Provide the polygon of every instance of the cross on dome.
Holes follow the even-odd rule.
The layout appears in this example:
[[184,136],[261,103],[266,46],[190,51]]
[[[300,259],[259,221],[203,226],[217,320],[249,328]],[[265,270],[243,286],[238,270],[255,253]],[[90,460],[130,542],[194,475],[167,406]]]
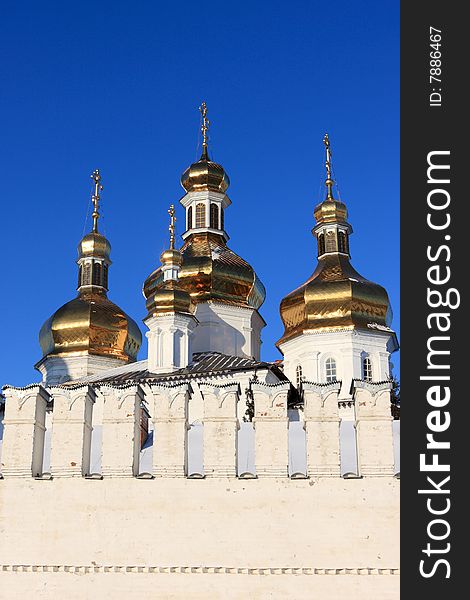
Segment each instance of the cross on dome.
[[210,122],[207,118],[207,106],[204,100],[198,110],[201,112],[202,120],[201,130],[203,137],[203,155],[207,156],[208,138],[208,131],[210,126]]
[[333,194],[332,190],[334,182],[331,176],[331,155],[332,157],[330,142],[328,134],[326,132],[323,141],[326,151],[326,161],[325,165],[327,173],[327,178],[325,182],[327,189],[327,200],[333,200]]
[[173,204],[171,204],[168,213],[170,217],[170,223],[169,227],[170,237],[170,249],[173,250],[175,246],[175,224],[176,222],[175,209]]
[[94,208],[92,215],[93,221],[93,227],[92,231],[96,233],[98,232],[99,207],[100,196],[99,192],[103,190],[103,186],[101,184],[101,177],[99,169],[95,169],[90,177],[93,179],[95,186],[94,193],[92,196],[92,200]]

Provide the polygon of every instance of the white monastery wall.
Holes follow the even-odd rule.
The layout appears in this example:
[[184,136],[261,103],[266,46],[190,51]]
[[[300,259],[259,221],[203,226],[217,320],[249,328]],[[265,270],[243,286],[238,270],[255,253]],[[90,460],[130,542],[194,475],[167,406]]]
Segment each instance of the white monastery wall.
[[[3,598],[30,597],[49,598],[71,598],[104,597],[105,590],[115,592],[115,598],[138,598],[303,598],[340,599],[346,592],[349,598],[398,598],[398,529],[399,485],[396,479],[370,478],[347,480],[332,478],[297,480],[278,478],[243,480],[233,478],[196,480],[171,478],[148,480],[114,478],[93,480],[75,478],[50,480],[13,479],[1,481],[0,565],[28,565],[28,571],[56,565],[57,569],[34,578],[30,572],[9,570],[1,575]],[[204,575],[204,569],[220,568],[221,572]],[[191,567],[197,567],[193,576],[180,570]],[[261,576],[257,569],[269,569]],[[73,573],[78,567],[82,577]]]
[[[86,385],[45,389],[37,385],[22,389],[6,388],[5,432],[0,487],[0,598],[102,598],[111,593],[114,598],[284,598],[355,599],[398,598],[399,538],[399,481],[393,477],[393,443],[388,387],[362,385],[349,403],[348,418],[356,416],[359,477],[346,480],[339,476],[341,404],[338,384],[308,387],[303,415],[307,472],[302,479],[289,478],[289,412],[287,408],[287,384],[253,383],[254,473],[247,479],[236,477],[239,387],[231,383],[223,385],[200,384],[198,388],[203,437],[204,480],[188,478],[187,432],[190,421],[191,388],[187,385],[148,384],[144,400],[154,427],[152,476],[137,477],[143,389],[135,385],[91,387]],[[91,426],[95,409],[102,426],[102,478],[83,477],[90,472]],[[40,468],[45,446],[45,411],[52,409],[50,475]]]

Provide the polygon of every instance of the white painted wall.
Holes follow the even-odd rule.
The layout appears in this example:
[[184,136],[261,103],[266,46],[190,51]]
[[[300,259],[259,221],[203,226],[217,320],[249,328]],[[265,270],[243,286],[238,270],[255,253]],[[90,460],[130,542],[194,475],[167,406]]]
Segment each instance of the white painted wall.
[[148,368],[151,372],[158,373],[162,372],[167,373],[185,367],[192,361],[192,341],[197,322],[193,315],[180,313],[169,313],[147,318],[145,322],[149,330],[146,334],[148,341]]
[[57,385],[68,381],[81,379],[85,377],[104,372],[114,368],[126,365],[128,363],[119,359],[86,354],[88,355],[66,356],[47,356],[34,366],[41,373],[43,383],[47,385]]
[[295,383],[297,365],[301,366],[304,379],[317,383],[326,383],[326,362],[329,357],[336,361],[337,379],[343,382],[342,393],[345,397],[349,395],[349,390],[352,379],[363,379],[363,358],[369,357],[372,364],[373,381],[378,382],[388,380],[390,376],[390,356],[394,348],[393,333],[373,330],[369,331],[348,330],[335,332],[322,332],[306,331],[302,334],[282,344],[281,349],[284,355],[284,372],[289,379]]
[[260,359],[261,331],[266,324],[256,309],[251,308],[234,306],[210,301],[197,304],[195,315],[197,319],[198,324],[194,332],[193,343],[193,352],[206,352],[213,351],[234,356]]
[[84,599],[113,597],[120,600],[137,597],[147,600],[157,598],[212,600],[248,598],[355,600],[374,599],[399,600],[399,480],[372,478],[359,479],[323,478],[312,480],[291,480],[287,478],[200,480],[170,478],[150,480],[111,478],[102,480],[60,479],[45,481],[14,479],[0,481],[0,521],[3,530],[0,539],[0,562],[2,566],[2,589],[5,598]]

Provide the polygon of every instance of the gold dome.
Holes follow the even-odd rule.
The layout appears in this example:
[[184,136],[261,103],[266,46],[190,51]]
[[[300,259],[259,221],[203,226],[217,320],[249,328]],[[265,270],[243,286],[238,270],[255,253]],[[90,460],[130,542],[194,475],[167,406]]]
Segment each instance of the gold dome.
[[95,355],[118,359],[122,361],[131,362],[135,360],[142,342],[142,337],[139,327],[128,315],[107,298],[108,280],[108,268],[111,263],[110,256],[111,246],[106,238],[98,232],[99,207],[100,193],[103,189],[100,172],[96,168],[91,177],[94,182],[93,207],[93,230],[83,237],[78,246],[78,262],[79,267],[78,296],[58,309],[43,325],[40,331],[39,339],[44,357],[51,356]]
[[182,259],[180,251],[173,248],[169,248],[171,249],[166,250],[161,254],[160,259],[162,265],[172,265],[181,266],[182,262]]
[[[323,139],[326,149],[326,165],[327,177],[325,183],[327,190],[327,198],[315,207],[314,214],[317,224],[312,231],[318,239],[318,264],[313,274],[305,283],[289,294],[281,301],[280,312],[285,329],[283,336],[276,344],[277,346],[307,330],[320,331],[331,331],[349,329],[369,329],[369,325],[387,327],[391,324],[392,314],[388,295],[384,288],[362,277],[350,264],[348,235],[352,231],[347,219],[347,209],[345,204],[333,197],[333,181],[331,177],[331,151],[329,138],[327,133]],[[323,225],[329,225],[330,242],[325,244],[324,229]]]
[[162,286],[157,289],[147,300],[146,305],[149,317],[166,313],[194,313],[194,306],[191,300],[189,293],[180,286],[179,281],[169,280],[164,282]]
[[373,323],[384,326],[390,326],[392,315],[388,295],[384,288],[365,279],[352,267],[347,256],[335,253],[319,257],[317,267],[312,275],[305,283],[285,297],[281,302],[280,311],[285,330],[281,339],[277,342],[277,346],[306,330],[329,331],[344,329],[368,329],[368,325]]
[[209,190],[222,193],[225,193],[230,184],[229,178],[222,166],[209,160],[207,150],[205,147],[199,162],[194,163],[186,169],[181,177],[181,185],[187,192]]
[[131,362],[135,360],[142,342],[142,336],[139,328],[136,323],[117,306],[108,299],[105,293],[94,291],[80,293],[78,297],[67,303],[57,310],[43,325],[40,331],[39,338],[44,357],[51,355],[57,356],[89,354],[119,359],[124,361]]
[[330,223],[347,223],[347,209],[345,204],[333,198],[320,202],[314,209],[314,216],[318,225]]
[[82,238],[78,246],[78,254],[79,258],[90,257],[97,257],[109,260],[111,249],[110,243],[104,236],[96,232],[90,232]]
[[[180,250],[183,260],[178,282],[181,288],[188,292],[193,302],[197,303],[211,300],[233,305],[245,306],[257,309],[261,306],[265,299],[265,289],[252,267],[228,248],[222,236],[214,233],[197,233],[189,236]],[[157,268],[145,281],[143,291],[144,295],[148,300],[163,284],[163,274],[161,268]]]

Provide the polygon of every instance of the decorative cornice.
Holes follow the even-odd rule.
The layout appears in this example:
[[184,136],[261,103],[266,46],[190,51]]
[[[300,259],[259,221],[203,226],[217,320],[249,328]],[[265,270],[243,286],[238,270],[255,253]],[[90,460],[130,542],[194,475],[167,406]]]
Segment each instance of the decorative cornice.
[[316,391],[318,387],[323,392],[329,389],[333,390],[340,389],[342,382],[341,380],[337,380],[330,382],[323,383],[319,382],[314,382],[306,380],[302,380],[302,385],[303,389],[311,389]]
[[355,378],[353,380],[355,383],[364,384],[359,387],[374,386],[383,386],[386,384],[390,385],[393,384],[393,380],[391,379],[382,380],[377,382],[364,380],[364,379]]
[[64,391],[74,391],[82,389],[90,389],[94,391],[94,388],[98,387],[97,385],[92,383],[86,382],[77,382],[79,383],[68,385],[58,384],[47,386],[47,390],[51,390],[56,389]]
[[252,382],[252,390],[258,390],[262,391],[265,389],[271,389],[273,390],[278,389],[282,390],[289,391],[291,384],[289,381],[282,381],[275,383],[269,383],[259,381],[255,382]]
[[199,388],[204,388],[209,390],[213,388],[219,389],[232,388],[234,392],[235,391],[239,390],[239,383],[237,382],[230,382],[230,381],[226,383],[207,383],[203,382],[199,384]]
[[40,382],[36,382],[38,383],[32,383],[22,387],[7,384],[1,387],[2,391],[9,389],[17,391],[24,391],[32,389],[36,387],[40,387],[44,389],[45,389],[44,385]]
[[359,389],[364,389],[369,391],[373,395],[374,395],[382,391],[391,390],[393,386],[393,382],[391,379],[378,382],[371,382],[359,379],[353,379],[352,381],[350,393],[353,394],[354,390]]
[[189,382],[184,382],[186,381],[174,383],[160,383],[156,382],[146,382],[146,385],[148,385],[149,389],[159,391],[173,391],[180,387],[181,392],[185,392],[189,391],[190,387]]
[[23,405],[23,404],[31,398],[40,396],[48,404],[50,404],[52,399],[51,395],[41,383],[37,384],[33,384],[20,388],[6,385],[3,389],[4,394],[0,394],[0,400],[2,404],[5,404],[7,398],[17,399],[20,409]]
[[226,394],[234,393],[240,396],[241,394],[240,385],[238,382],[216,383],[208,383],[202,382],[197,385],[202,394],[206,393],[210,394],[211,393],[217,397],[221,396],[224,398],[228,395]]
[[165,566],[92,564],[86,565],[48,565],[2,564],[0,568],[0,572],[28,573],[32,572],[51,573],[89,574],[98,573],[114,573],[173,574],[210,574],[243,575],[326,575],[394,576],[400,575],[400,568],[355,567],[351,568],[280,567],[259,567],[255,568],[243,567],[209,566]]
[[114,390],[125,390],[131,388],[135,388],[136,392],[141,391],[142,393],[142,389],[138,382],[132,382],[121,384],[114,384],[111,382],[107,383],[97,383],[92,386],[100,389],[100,390],[104,388]]

